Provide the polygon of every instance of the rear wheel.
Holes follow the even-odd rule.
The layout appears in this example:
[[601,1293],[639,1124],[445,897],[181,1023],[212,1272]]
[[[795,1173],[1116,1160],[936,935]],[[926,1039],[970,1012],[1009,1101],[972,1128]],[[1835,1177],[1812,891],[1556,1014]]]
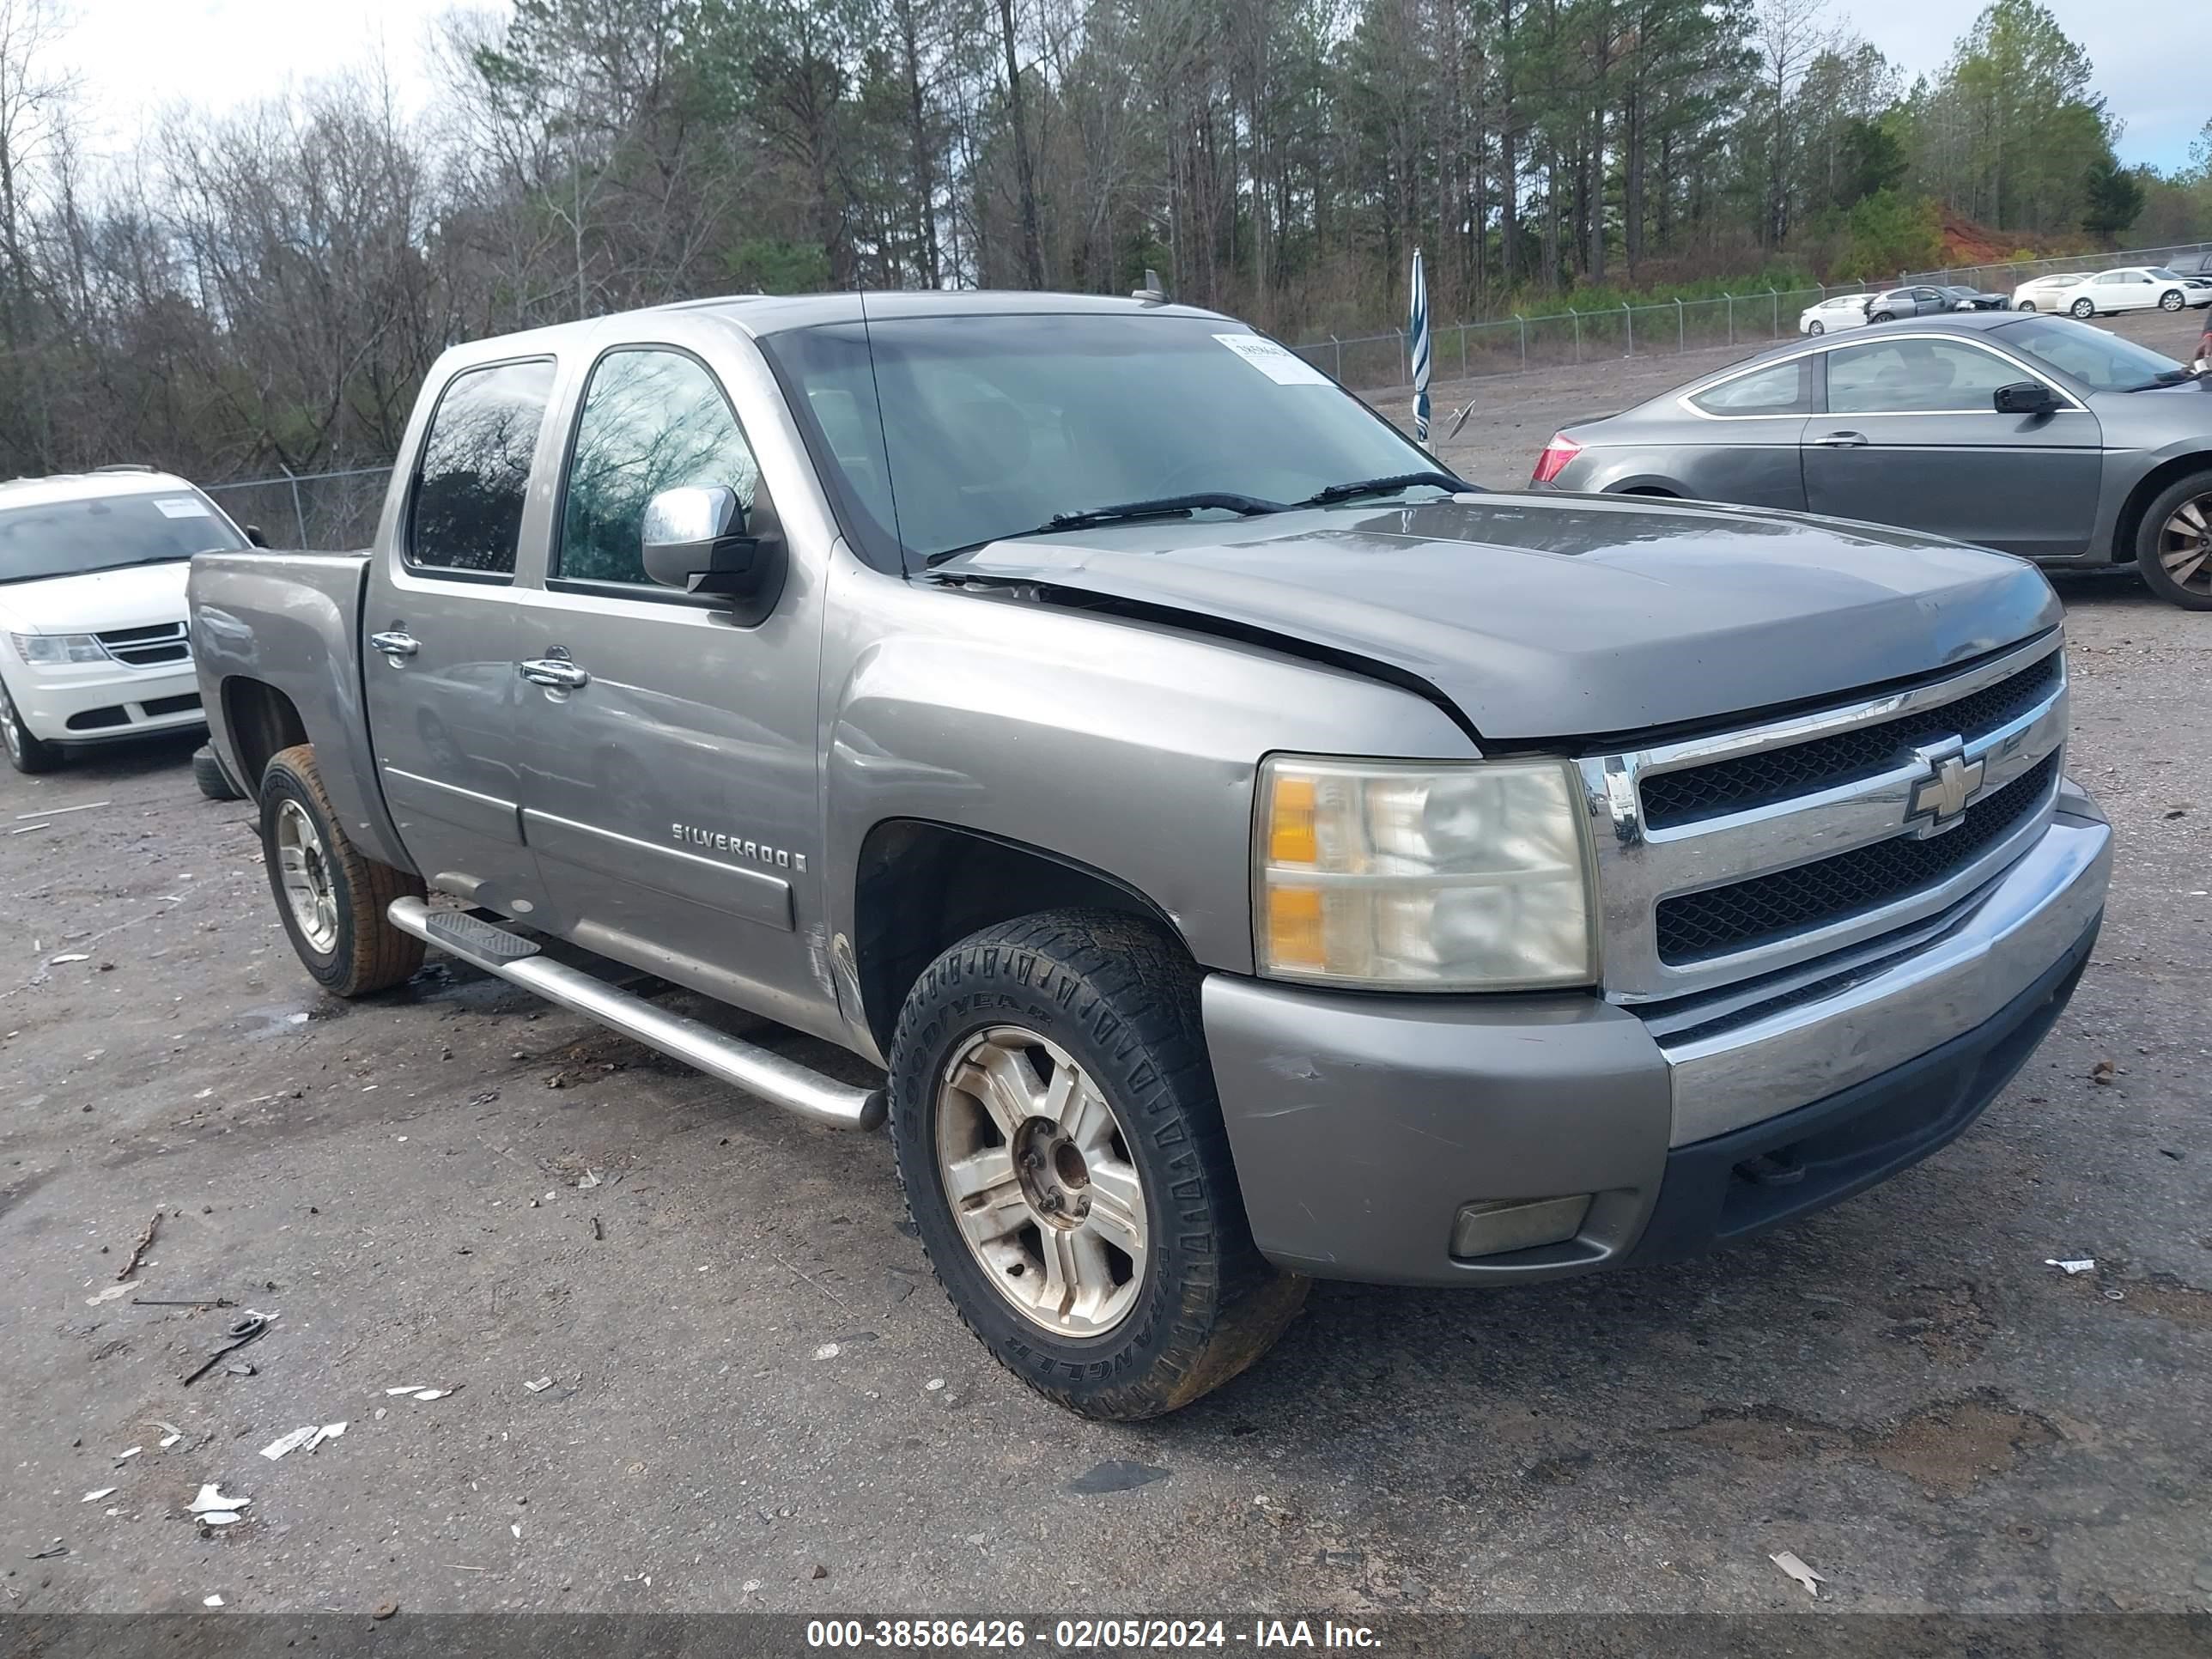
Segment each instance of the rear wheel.
[[281,920],[304,967],[333,994],[352,998],[403,982],[421,968],[424,942],[392,925],[386,913],[392,900],[403,896],[423,896],[425,888],[417,878],[367,858],[347,839],[321,783],[312,745],[300,744],[281,751],[270,760],[262,776],[260,823],[264,860]]
[[2158,596],[2178,606],[2194,611],[2212,611],[2212,469],[2186,476],[2163,491],[2148,505],[2136,534],[2136,564],[2148,586]]
[[1875,312],[1870,314],[1869,321],[1875,323],[1882,323],[1894,320],[1894,313],[1887,310]]
[[2031,300],[2021,301],[2016,309],[2025,313],[2034,313],[2037,309],[2037,305]]
[[1807,332],[1812,336],[1822,336],[1825,332],[1825,324],[1815,319],[1808,325]]
[[0,747],[3,745],[13,769],[26,775],[49,772],[60,765],[64,755],[59,746],[35,737],[25,724],[3,682],[0,680]]
[[1074,910],[1044,913],[984,930],[953,946],[928,967],[906,1000],[890,1054],[890,1125],[908,1211],[938,1277],[963,1321],[1002,1364],[1044,1395],[1088,1417],[1129,1421],[1172,1411],[1236,1376],[1269,1349],[1304,1301],[1308,1281],[1274,1272],[1251,1243],[1199,1020],[1197,970],[1178,947],[1146,923],[1124,915]]
[[2090,319],[2095,315],[2095,307],[2092,301],[2085,297],[2075,301],[2069,308],[2072,315],[2078,319]]

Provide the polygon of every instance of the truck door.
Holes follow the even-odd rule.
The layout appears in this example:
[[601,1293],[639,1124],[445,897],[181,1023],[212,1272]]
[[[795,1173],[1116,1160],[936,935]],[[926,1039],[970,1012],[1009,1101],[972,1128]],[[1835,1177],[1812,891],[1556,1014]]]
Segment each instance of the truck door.
[[422,876],[434,887],[505,909],[536,891],[535,871],[521,835],[515,725],[523,688],[516,672],[514,574],[533,461],[555,374],[554,362],[541,358],[463,368],[445,385],[422,437],[396,532],[373,558],[364,617],[363,677],[370,733],[386,803]]
[[817,756],[820,566],[793,547],[776,607],[755,626],[738,626],[725,605],[652,582],[641,565],[641,519],[654,494],[685,485],[726,485],[751,507],[759,475],[752,446],[721,380],[700,356],[672,346],[623,344],[609,349],[589,368],[569,442],[543,585],[519,592],[524,834],[534,851],[550,909],[533,921],[592,949],[794,1024],[819,1026],[836,1002],[825,982]]

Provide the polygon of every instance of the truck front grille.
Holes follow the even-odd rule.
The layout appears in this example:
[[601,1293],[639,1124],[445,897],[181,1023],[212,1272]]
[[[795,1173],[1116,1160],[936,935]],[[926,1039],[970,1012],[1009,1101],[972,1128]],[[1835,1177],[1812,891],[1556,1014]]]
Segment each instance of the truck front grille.
[[2058,757],[2054,753],[2004,787],[1974,801],[1954,828],[1926,840],[1905,836],[1876,842],[1833,857],[1716,889],[1663,899],[1656,908],[1659,957],[1668,963],[1693,963],[1832,923],[1917,893],[1963,869],[2045,806],[2057,775]]
[[1971,744],[2047,699],[2061,675],[2060,658],[2054,653],[1979,691],[1942,705],[1830,736],[1698,767],[1650,775],[1641,785],[1646,828],[1665,829],[1754,808],[1870,777],[1893,766],[1914,748],[1955,734]]
[[[1651,1003],[1713,991],[1881,940],[1925,921],[1976,893],[2044,833],[2058,793],[2067,720],[2068,684],[2061,638],[2056,631],[1937,679],[1785,718],[1578,762],[1596,837],[1606,995],[1619,1003]],[[1964,812],[1947,828],[1929,833],[1936,808],[1954,813],[1963,793]]]

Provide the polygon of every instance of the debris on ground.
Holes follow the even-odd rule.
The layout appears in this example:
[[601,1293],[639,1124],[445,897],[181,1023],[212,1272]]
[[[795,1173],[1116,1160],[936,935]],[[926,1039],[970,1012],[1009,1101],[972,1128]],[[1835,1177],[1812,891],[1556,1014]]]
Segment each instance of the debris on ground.
[[139,1281],[133,1280],[113,1285],[86,1298],[86,1306],[97,1307],[122,1297],[138,1286]]
[[49,965],[60,965],[83,962],[90,959],[89,953],[63,953],[49,958]]
[[141,1454],[143,1449],[143,1445],[134,1445],[117,1454],[112,1461],[118,1467],[124,1462]]
[[158,1208],[151,1216],[134,1244],[124,1266],[114,1276],[118,1282],[130,1279],[140,1266],[145,1252],[154,1243],[161,1219],[161,1212]]
[[575,1183],[579,1189],[588,1190],[602,1184],[603,1177],[595,1170],[587,1169]]
[[322,1425],[308,1425],[291,1431],[261,1449],[260,1455],[272,1462],[280,1459],[294,1450],[303,1449],[312,1452],[325,1441],[337,1438],[344,1432],[347,1424],[343,1421]]
[[[258,1339],[266,1332],[271,1316],[247,1309],[227,1328],[224,1340],[194,1371],[182,1379],[182,1386],[190,1386],[234,1351]],[[252,1375],[250,1365],[242,1374]],[[240,1374],[234,1365],[231,1374]]]
[[1127,1459],[1109,1459],[1099,1463],[1068,1484],[1067,1491],[1080,1495],[1097,1495],[1131,1490],[1170,1477],[1172,1470]]
[[200,1525],[210,1527],[224,1527],[234,1524],[243,1518],[243,1511],[252,1501],[247,1498],[232,1498],[222,1492],[218,1482],[202,1485],[198,1493],[190,1504],[188,1512]]
[[33,1561],[52,1559],[67,1555],[70,1552],[63,1538],[53,1538],[42,1550],[27,1553],[27,1559]]
[[553,1385],[553,1380],[549,1375],[535,1380],[526,1382],[524,1385],[526,1391],[532,1394],[538,1394],[550,1389]]
[[946,1385],[945,1379],[939,1377],[932,1377],[925,1385],[927,1391],[938,1392],[944,1390]]
[[1808,1595],[1818,1600],[1819,1595],[1818,1585],[1826,1582],[1825,1577],[1813,1570],[1793,1552],[1784,1551],[1770,1555],[1770,1560],[1803,1588]]
[[2100,1059],[2094,1063],[2089,1074],[2090,1079],[2094,1084],[2109,1086],[2114,1082],[2118,1069],[2115,1062],[2109,1058]]
[[89,1503],[100,1500],[112,1495],[118,1488],[111,1486],[87,1492],[81,1499],[81,1503]]
[[212,1608],[220,1608],[226,1605],[223,1597],[219,1594],[214,1594],[204,1598],[203,1606]]
[[58,808],[45,809],[16,814],[18,821],[35,818],[45,818],[109,806],[112,804],[111,800],[103,799],[96,801]]
[[813,1352],[812,1358],[818,1361],[836,1358],[841,1352],[840,1344],[834,1342],[819,1345]]
[[2045,1265],[2057,1267],[2069,1277],[2095,1271],[2096,1264],[2094,1258],[2070,1259],[2045,1259]]
[[372,1611],[371,1617],[376,1620],[384,1620],[393,1617],[398,1610],[398,1604],[394,1601],[387,1600],[379,1603]]

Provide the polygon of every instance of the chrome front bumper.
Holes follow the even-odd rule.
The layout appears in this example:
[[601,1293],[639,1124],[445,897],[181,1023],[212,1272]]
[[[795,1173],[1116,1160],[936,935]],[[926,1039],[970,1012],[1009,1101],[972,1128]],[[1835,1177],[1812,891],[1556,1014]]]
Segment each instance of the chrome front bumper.
[[2111,831],[2094,802],[2070,783],[2063,783],[2054,817],[2039,839],[1994,882],[1927,926],[1870,945],[1855,956],[1814,964],[1792,980],[1768,981],[1647,1021],[1670,1071],[1674,1103],[1669,1146],[1679,1146],[1722,1134],[1836,1093],[1919,1055],[1990,1018],[2082,935],[2102,910],[2111,868]]

